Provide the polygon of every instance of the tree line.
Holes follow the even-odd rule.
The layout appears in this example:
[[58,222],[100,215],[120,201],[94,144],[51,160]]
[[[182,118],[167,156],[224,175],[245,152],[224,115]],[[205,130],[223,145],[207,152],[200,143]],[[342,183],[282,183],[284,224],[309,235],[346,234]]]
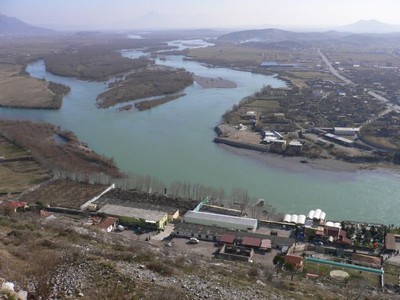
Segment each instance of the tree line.
[[254,218],[266,218],[276,213],[274,208],[268,203],[262,199],[250,195],[246,189],[235,187],[229,193],[223,188],[211,187],[196,183],[184,182],[176,181],[172,182],[168,185],[154,177],[149,175],[143,175],[131,173],[125,176],[118,178],[113,177],[106,174],[92,173],[81,173],[65,171],[66,170],[53,169],[54,179],[64,179],[93,184],[110,185],[114,183],[116,187],[125,190],[135,190],[151,194],[156,194],[190,201],[194,200],[199,201],[204,200],[207,196],[209,199],[209,204],[217,205],[229,208],[233,208],[241,211],[242,213]]

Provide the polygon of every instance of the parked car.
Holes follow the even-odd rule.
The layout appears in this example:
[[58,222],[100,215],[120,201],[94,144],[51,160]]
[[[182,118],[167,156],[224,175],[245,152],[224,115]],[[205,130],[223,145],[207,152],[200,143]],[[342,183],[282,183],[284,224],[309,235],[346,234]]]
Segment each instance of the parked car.
[[191,244],[198,244],[199,242],[200,241],[196,238],[193,238],[193,237],[189,239],[188,243]]

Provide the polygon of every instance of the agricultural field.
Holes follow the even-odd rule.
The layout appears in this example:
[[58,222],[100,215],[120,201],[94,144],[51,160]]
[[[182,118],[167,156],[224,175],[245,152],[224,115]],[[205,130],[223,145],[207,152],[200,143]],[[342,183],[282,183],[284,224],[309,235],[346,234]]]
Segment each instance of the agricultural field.
[[371,143],[387,149],[392,150],[398,151],[400,148],[400,127],[399,123],[400,117],[398,113],[392,112],[367,125],[363,127],[362,131],[360,132],[363,138]]
[[344,51],[346,50],[338,51],[333,51],[331,50],[326,52],[327,57],[333,62],[339,62],[342,67],[357,65],[371,66],[375,65],[386,66],[394,66],[400,67],[400,62],[399,58],[394,55],[389,53],[382,50],[372,51],[367,52],[366,50],[352,51]]
[[56,180],[42,187],[23,196],[21,200],[30,203],[34,203],[38,202],[44,205],[48,205],[56,207],[63,207],[75,209],[79,209],[80,206],[89,200],[98,195],[105,190],[108,186],[79,183],[75,181],[61,180]]
[[289,81],[294,85],[298,86],[299,88],[308,87],[307,81],[314,80],[325,80],[335,82],[339,81],[338,80],[338,79],[328,72],[318,71],[298,71],[293,70],[289,71],[282,71],[279,73],[281,78],[283,78]]
[[[50,177],[50,173],[46,170],[39,166],[39,164],[32,160],[18,160],[19,159],[29,157],[30,152],[16,146],[8,141],[4,137],[0,136],[0,161],[0,194],[4,194],[11,193],[11,194],[20,193],[32,186],[44,181]],[[18,161],[11,161],[7,162],[7,159],[17,160]]]
[[253,48],[246,47],[242,47],[235,45],[219,45],[212,47],[203,48],[191,49],[188,54],[189,57],[196,60],[208,62],[212,64],[231,64],[235,66],[241,65],[249,67],[255,67],[260,65],[264,60],[264,55],[265,50]]
[[31,108],[49,108],[56,109],[61,107],[61,98],[56,96],[57,95],[48,89],[48,83],[45,81],[30,77],[22,74],[23,67],[18,65],[4,64],[0,64],[0,88],[1,92],[0,97],[0,106],[8,107]]

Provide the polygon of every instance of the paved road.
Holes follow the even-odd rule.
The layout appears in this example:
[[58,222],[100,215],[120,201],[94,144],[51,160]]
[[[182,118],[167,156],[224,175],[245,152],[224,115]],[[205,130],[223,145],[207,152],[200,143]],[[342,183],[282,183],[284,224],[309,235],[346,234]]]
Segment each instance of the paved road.
[[326,57],[320,50],[318,47],[318,53],[327,66],[329,70],[333,75],[341,80],[347,84],[354,84],[352,81],[345,77],[339,74],[337,70],[335,69],[334,68],[330,62]]

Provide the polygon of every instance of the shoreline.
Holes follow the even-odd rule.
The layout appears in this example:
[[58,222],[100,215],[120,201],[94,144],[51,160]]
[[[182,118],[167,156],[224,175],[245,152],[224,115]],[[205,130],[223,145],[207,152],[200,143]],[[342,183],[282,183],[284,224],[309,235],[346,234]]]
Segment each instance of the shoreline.
[[[303,173],[314,170],[319,171],[356,173],[358,171],[377,171],[394,172],[399,170],[394,166],[383,164],[372,165],[356,163],[351,163],[334,159],[311,159],[298,156],[285,156],[273,153],[264,153],[254,150],[239,148],[223,144],[218,144],[218,146],[227,151],[240,157],[246,157],[255,160],[272,167],[296,173]],[[307,163],[303,163],[300,161],[307,161]]]

